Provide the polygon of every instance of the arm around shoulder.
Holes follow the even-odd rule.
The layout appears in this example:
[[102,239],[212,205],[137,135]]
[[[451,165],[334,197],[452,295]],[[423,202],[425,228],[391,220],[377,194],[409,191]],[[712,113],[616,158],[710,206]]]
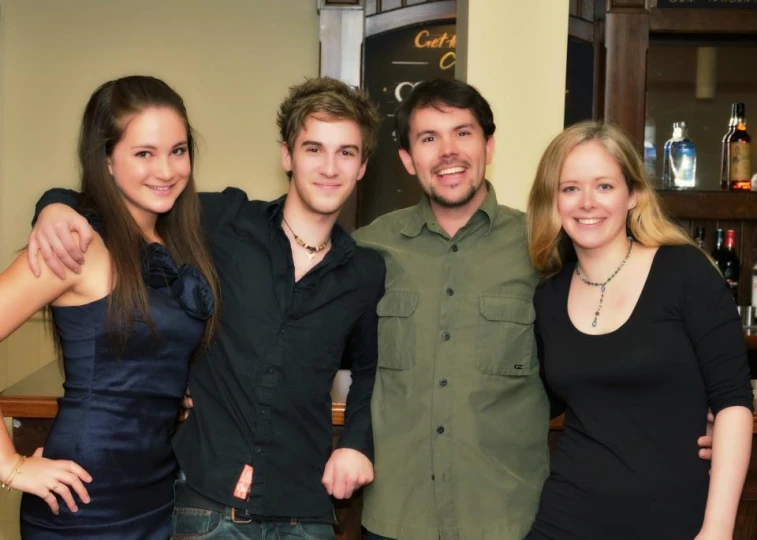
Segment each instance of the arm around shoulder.
[[201,210],[202,223],[206,234],[210,235],[224,222],[233,219],[245,203],[250,202],[245,191],[235,187],[227,187],[221,192],[199,192],[199,198]]

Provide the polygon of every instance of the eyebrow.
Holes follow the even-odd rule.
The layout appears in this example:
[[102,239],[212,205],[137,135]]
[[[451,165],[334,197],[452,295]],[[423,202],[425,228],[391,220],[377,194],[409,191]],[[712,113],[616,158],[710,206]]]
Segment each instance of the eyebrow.
[[[471,123],[466,123],[454,127],[451,131],[459,131],[463,129],[475,129],[475,124]],[[415,138],[418,139],[428,135],[437,135],[439,131],[428,129],[430,130],[424,130],[418,133]]]
[[[306,140],[301,143],[301,146],[314,146],[320,148],[324,148],[324,144],[320,142],[310,140]],[[350,144],[345,144],[338,147],[339,150],[351,149],[357,152],[360,152],[360,148],[356,145]]]
[[[593,178],[592,177],[591,181],[594,182],[605,180],[618,180],[611,176],[598,176]],[[559,180],[559,184],[568,183],[576,183],[580,180],[572,178],[568,178],[570,179],[563,180]]]
[[[136,145],[131,147],[131,149],[144,148],[144,149],[157,150],[157,147],[153,145],[147,144],[143,144],[145,145]],[[185,146],[188,145],[188,141],[182,141],[173,145],[171,148],[174,149],[181,146]]]

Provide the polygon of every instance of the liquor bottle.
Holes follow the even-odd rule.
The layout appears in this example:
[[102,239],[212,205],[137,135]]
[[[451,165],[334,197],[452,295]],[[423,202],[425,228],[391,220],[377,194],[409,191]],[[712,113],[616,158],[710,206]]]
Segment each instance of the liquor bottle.
[[673,189],[673,179],[670,158],[670,149],[674,140],[679,140],[681,137],[680,127],[678,122],[673,122],[673,130],[671,138],[666,141],[663,148],[663,158],[661,175],[662,189]]
[[654,121],[650,116],[645,115],[644,140],[643,148],[644,150],[644,164],[648,179],[654,181],[656,174],[656,162],[657,156],[655,144],[656,132],[656,126]]
[[700,249],[704,249],[705,230],[704,227],[698,226],[695,230],[695,234],[694,239],[697,245]]
[[728,129],[722,140],[721,161],[721,189],[725,190],[729,189],[730,179],[729,156],[729,140],[735,129],[736,123],[736,103],[731,104],[731,115],[729,120]]
[[715,259],[720,269],[733,296],[735,301],[737,301],[740,264],[735,248],[736,232],[732,229],[728,229],[725,234],[725,247],[719,251],[719,257]]
[[735,103],[736,122],[734,128],[728,139],[729,169],[729,189],[738,191],[743,190],[751,190],[751,178],[750,147],[751,137],[747,131],[746,124],[745,103]]
[[724,248],[724,229],[718,228],[715,232],[715,241],[714,248],[712,253],[712,257],[715,262],[719,265],[719,261],[722,255],[722,252]]
[[673,186],[676,189],[691,189],[696,187],[696,161],[697,163],[696,149],[694,143],[688,138],[686,122],[681,121],[677,123],[680,130],[680,138],[672,140],[669,151],[670,153],[669,159]]

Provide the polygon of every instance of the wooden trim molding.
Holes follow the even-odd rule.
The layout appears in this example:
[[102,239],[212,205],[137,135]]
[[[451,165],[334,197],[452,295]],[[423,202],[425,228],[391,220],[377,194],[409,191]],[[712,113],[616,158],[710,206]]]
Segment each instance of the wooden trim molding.
[[[4,397],[0,395],[0,405],[3,417],[20,418],[54,418],[57,413],[57,399],[52,397],[36,396]],[[342,403],[332,403],[332,422],[333,426],[344,426],[346,404]],[[563,430],[564,426],[564,415],[555,418],[550,421],[550,430]],[[754,418],[754,432],[757,433],[757,417]],[[757,340],[757,336],[750,336],[753,340]]]
[[24,418],[54,418],[58,411],[57,402],[57,398],[46,396],[0,396],[0,407],[3,417]]
[[404,27],[426,23],[430,21],[447,20],[455,20],[457,15],[456,0],[443,0],[436,2],[417,5],[368,16],[365,21],[365,36],[368,37]]
[[752,35],[757,34],[757,11],[744,9],[728,9],[724,10],[702,9],[675,9],[653,8],[650,12],[650,31],[654,33],[675,34],[691,34],[714,35],[723,34]]
[[335,426],[343,426],[345,417],[346,404],[342,403],[332,403],[332,424]]
[[[57,398],[46,396],[0,396],[0,407],[3,417],[20,418],[54,418],[58,411],[57,402]],[[335,426],[344,426],[346,403],[332,403],[332,424]]]
[[595,35],[594,23],[576,17],[570,16],[569,19],[569,35],[587,42],[593,43]]

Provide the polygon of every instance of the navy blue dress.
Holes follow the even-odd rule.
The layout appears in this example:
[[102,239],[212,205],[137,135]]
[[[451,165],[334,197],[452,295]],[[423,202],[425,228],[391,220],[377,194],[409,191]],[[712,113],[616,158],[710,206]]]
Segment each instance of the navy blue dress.
[[142,255],[143,274],[148,290],[150,311],[156,331],[137,319],[122,354],[115,354],[105,333],[107,298],[79,306],[53,307],[53,318],[61,339],[65,373],[64,396],[58,400],[59,409],[45,445],[44,457],[74,460],[92,475],[93,481],[86,486],[91,498],[90,504],[79,503],[79,512],[71,513],[60,498],[60,514],[55,516],[44,501],[36,496],[24,494],[21,509],[21,532],[24,539],[165,540],[169,537],[173,504],[173,484],[178,469],[170,444],[187,384],[190,358],[202,338],[206,320],[213,309],[212,293],[202,275],[191,266],[177,267],[167,250],[158,244],[145,245]]

